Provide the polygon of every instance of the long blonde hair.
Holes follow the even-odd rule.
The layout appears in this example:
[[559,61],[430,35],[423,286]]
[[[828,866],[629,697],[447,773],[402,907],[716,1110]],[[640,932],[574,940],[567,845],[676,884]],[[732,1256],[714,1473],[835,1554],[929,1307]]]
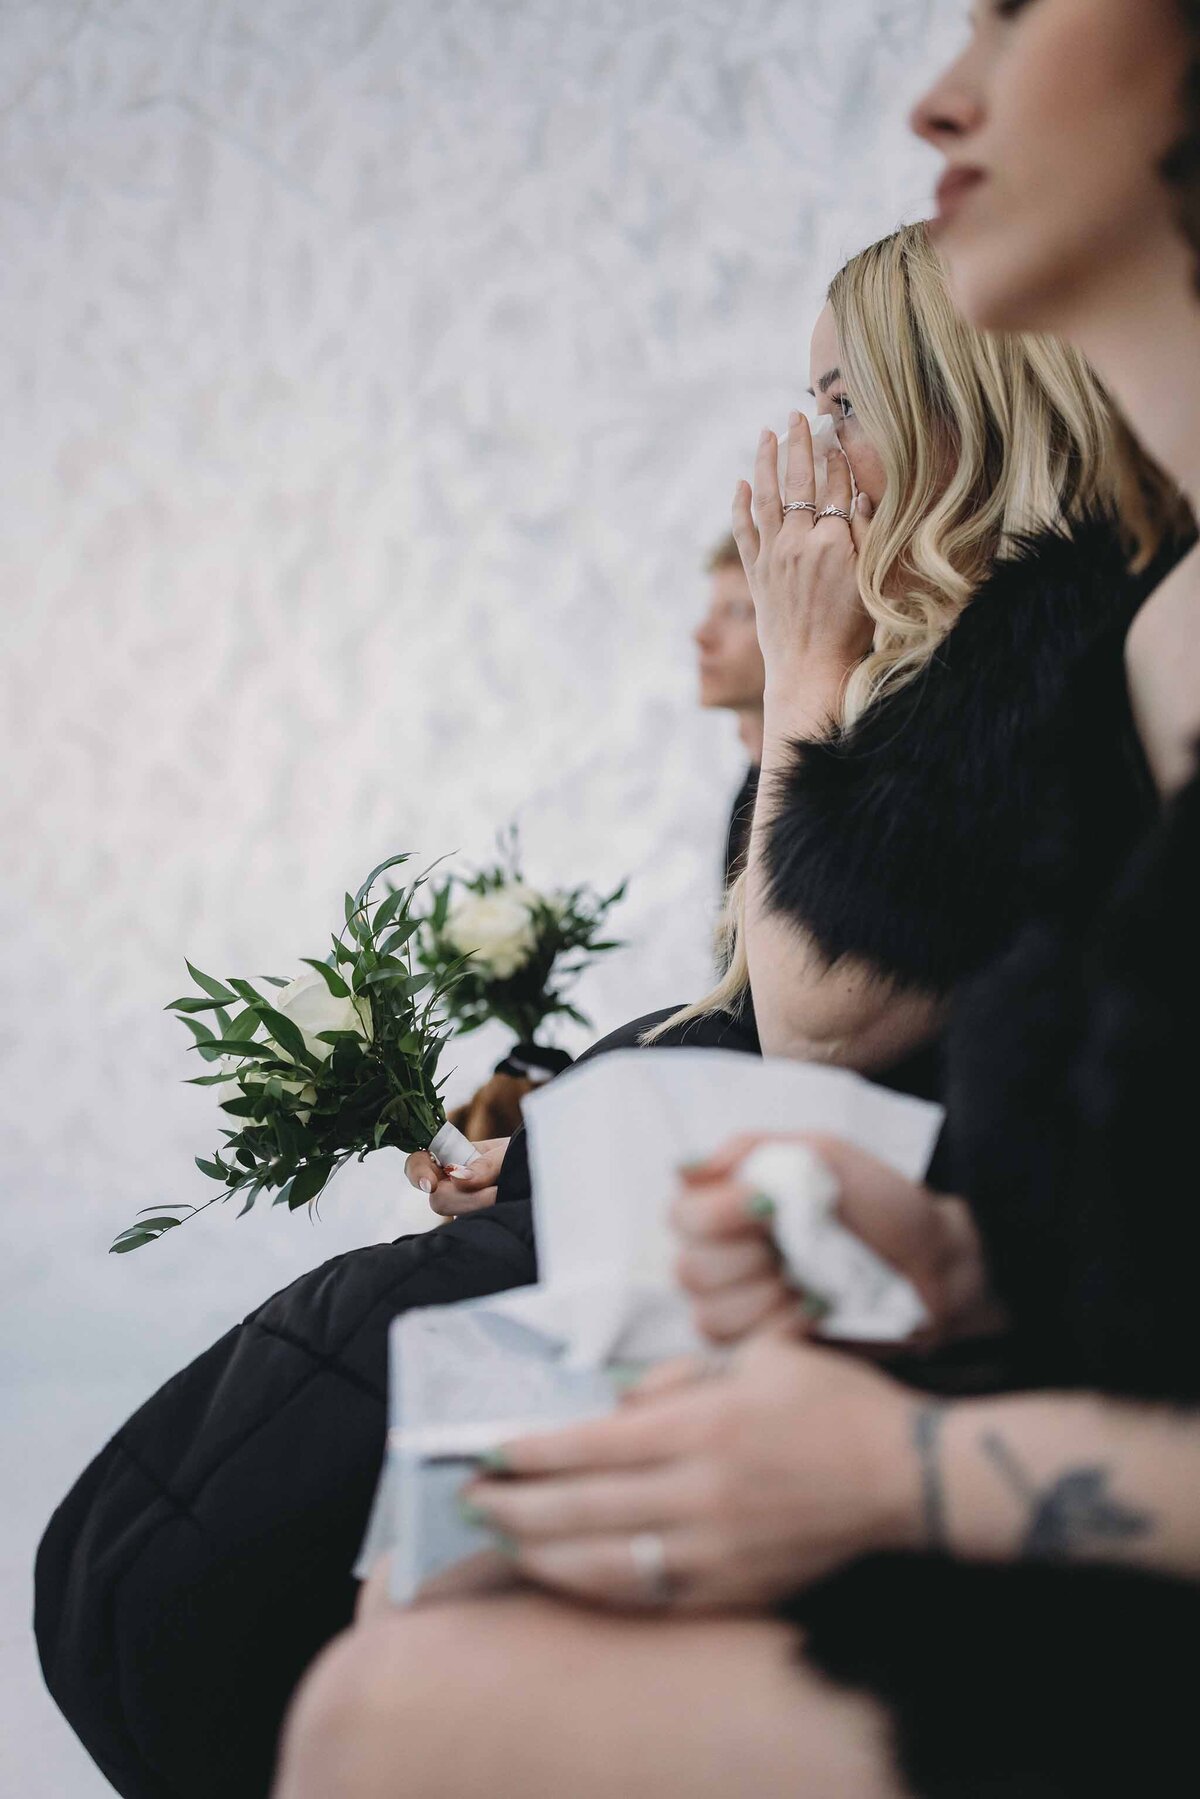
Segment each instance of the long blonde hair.
[[[835,277],[827,295],[839,336],[841,369],[865,436],[881,460],[887,482],[857,564],[863,605],[875,623],[873,647],[845,682],[839,725],[846,731],[878,698],[910,681],[924,669],[998,559],[1025,536],[1103,506],[1121,512],[1142,561],[1154,551],[1173,506],[1163,478],[1141,459],[1097,378],[1078,351],[1045,336],[986,336],[966,326],[951,304],[942,267],[923,223],[905,227],[852,258]],[[738,1012],[749,987],[743,927],[745,874],[732,883],[718,930],[718,947],[727,971],[712,992],[644,1035],[648,1043],[676,1025],[715,1011]]]

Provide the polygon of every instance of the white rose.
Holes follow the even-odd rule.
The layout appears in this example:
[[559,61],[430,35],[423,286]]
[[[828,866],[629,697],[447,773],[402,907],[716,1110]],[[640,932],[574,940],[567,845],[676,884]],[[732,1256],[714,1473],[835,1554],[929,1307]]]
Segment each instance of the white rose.
[[310,970],[277,992],[271,1002],[274,1008],[295,1024],[303,1036],[306,1048],[321,1060],[327,1059],[332,1052],[333,1045],[318,1040],[317,1033],[337,1031],[353,1032],[369,1041],[372,1035],[372,1023],[368,999],[351,996],[339,998],[330,993],[323,977],[315,970]]
[[[300,1030],[308,1050],[322,1061],[332,1053],[333,1045],[318,1040],[317,1033],[325,1031],[352,1031],[369,1040],[372,1034],[369,1001],[352,997],[338,998],[331,994],[322,976],[312,969],[277,991],[270,1002]],[[215,1090],[221,1101],[242,1096],[253,1098],[250,1088],[264,1085],[270,1077],[248,1060],[222,1057],[221,1066],[230,1071],[230,1082],[218,1084]],[[301,1096],[309,1106],[316,1098],[316,1088],[307,1080],[275,1076],[283,1090]],[[308,1108],[297,1112],[300,1123],[308,1122]]]
[[537,944],[533,910],[544,901],[539,893],[521,883],[514,883],[507,887],[483,894],[469,894],[450,913],[444,934],[461,955],[473,955],[476,964],[500,979],[508,978],[528,959]]

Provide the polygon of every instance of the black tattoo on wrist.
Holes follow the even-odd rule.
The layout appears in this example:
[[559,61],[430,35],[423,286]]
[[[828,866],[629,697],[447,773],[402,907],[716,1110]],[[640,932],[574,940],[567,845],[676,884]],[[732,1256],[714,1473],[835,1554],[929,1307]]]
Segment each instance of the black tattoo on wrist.
[[925,1545],[929,1549],[943,1552],[948,1546],[944,1485],[940,1459],[940,1442],[944,1406],[935,1400],[918,1405],[913,1414],[913,1440],[921,1473],[921,1498]]
[[1104,1543],[1129,1542],[1148,1535],[1156,1525],[1153,1515],[1123,1504],[1109,1490],[1110,1470],[1102,1465],[1078,1465],[1068,1469],[1040,1488],[1028,1475],[1008,1443],[994,1431],[981,1436],[982,1450],[1012,1491],[1028,1508],[1028,1519],[1020,1544],[1020,1559],[1056,1562],[1085,1559]]

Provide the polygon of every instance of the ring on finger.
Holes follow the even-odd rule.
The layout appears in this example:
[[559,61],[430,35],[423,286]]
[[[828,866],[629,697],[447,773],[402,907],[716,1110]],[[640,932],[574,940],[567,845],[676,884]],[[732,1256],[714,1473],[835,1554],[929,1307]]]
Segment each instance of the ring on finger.
[[782,509],[785,514],[800,510],[806,510],[818,516],[818,507],[812,502],[802,500],[785,503]]
[[828,506],[815,513],[814,523],[829,517],[836,517],[848,523],[852,523],[852,516],[850,512],[835,506]]
[[640,1588],[646,1603],[656,1606],[666,1606],[672,1597],[673,1584],[666,1567],[665,1545],[659,1533],[646,1531],[637,1534],[630,1538],[629,1549]]

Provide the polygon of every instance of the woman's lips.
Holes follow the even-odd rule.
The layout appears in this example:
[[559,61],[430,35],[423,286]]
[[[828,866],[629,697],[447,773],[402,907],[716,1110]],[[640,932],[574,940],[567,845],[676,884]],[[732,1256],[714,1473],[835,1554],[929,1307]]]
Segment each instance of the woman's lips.
[[935,223],[944,223],[954,216],[968,193],[980,185],[985,179],[984,171],[976,168],[958,167],[949,169],[945,172],[938,184],[935,195],[937,211]]

